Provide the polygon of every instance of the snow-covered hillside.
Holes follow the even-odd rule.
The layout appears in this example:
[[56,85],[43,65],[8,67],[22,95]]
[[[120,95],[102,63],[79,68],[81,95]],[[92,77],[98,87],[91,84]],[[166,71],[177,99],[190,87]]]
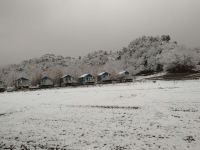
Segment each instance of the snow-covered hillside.
[[165,35],[158,37],[146,36],[133,40],[128,46],[123,48],[119,50],[111,51],[100,50],[98,51],[92,52],[85,56],[81,56],[77,58],[69,57],[58,56],[51,54],[47,54],[40,57],[24,61],[22,63],[15,65],[11,65],[0,68],[0,80],[5,81],[8,86],[12,86],[14,81],[19,77],[23,76],[32,80],[32,85],[36,85],[42,75],[47,75],[51,77],[56,83],[63,74],[69,74],[75,77],[75,78],[85,73],[89,73],[95,75],[101,72],[105,71],[109,72],[113,75],[116,75],[119,71],[124,70],[129,71],[131,75],[142,74],[151,74],[165,71],[170,72],[188,72],[200,70],[200,53],[199,49],[191,49],[178,45],[177,42],[170,40],[170,37]]
[[148,81],[124,84],[107,85],[91,87],[66,88],[45,90],[26,92],[0,93],[0,149],[9,148],[13,148],[18,149],[22,148],[39,149],[55,148],[72,149],[131,149],[148,149],[183,150],[187,149],[192,150],[200,150],[200,93],[200,79],[193,81]]

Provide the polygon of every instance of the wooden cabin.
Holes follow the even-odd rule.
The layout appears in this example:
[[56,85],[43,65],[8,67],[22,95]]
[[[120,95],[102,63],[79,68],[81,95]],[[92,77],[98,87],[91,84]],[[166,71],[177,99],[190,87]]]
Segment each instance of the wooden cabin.
[[70,75],[63,75],[65,76],[61,77],[61,86],[69,86],[77,84],[77,83],[74,78]]
[[118,78],[119,82],[132,82],[133,80],[131,77],[129,72],[127,71],[122,71],[118,73]]
[[5,83],[2,81],[0,81],[0,92],[4,92],[6,89]]
[[50,88],[54,86],[53,80],[49,77],[47,76],[43,76],[41,79],[40,83],[40,87],[43,88]]
[[15,85],[16,89],[24,89],[29,88],[31,82],[30,81],[30,80],[24,77],[21,77],[16,80]]
[[108,83],[112,83],[111,76],[111,74],[107,72],[102,72],[98,74],[97,77],[97,82],[100,83],[104,84]]
[[93,85],[95,82],[94,77],[90,74],[84,74],[80,76],[78,80],[80,85]]

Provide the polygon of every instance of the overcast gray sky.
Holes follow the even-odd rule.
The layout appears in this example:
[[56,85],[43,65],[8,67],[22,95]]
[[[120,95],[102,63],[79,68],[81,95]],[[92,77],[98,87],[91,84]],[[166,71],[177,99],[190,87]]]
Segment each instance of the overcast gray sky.
[[181,44],[194,47],[200,46],[200,0],[0,0],[0,65],[20,62],[25,59],[41,56],[46,53],[52,53],[65,56],[75,56],[84,55],[88,52],[101,49],[106,50],[117,50],[128,45],[130,41],[143,35],[155,35],[170,34],[173,39],[178,41]]

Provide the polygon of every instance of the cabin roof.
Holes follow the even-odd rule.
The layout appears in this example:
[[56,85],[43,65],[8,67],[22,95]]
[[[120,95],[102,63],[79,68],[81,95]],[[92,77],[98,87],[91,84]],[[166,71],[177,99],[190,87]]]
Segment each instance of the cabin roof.
[[16,79],[18,80],[22,80],[20,79],[25,80],[29,80],[29,79],[24,77],[20,77],[18,78]]
[[46,79],[44,78],[49,79],[51,80],[51,78],[46,75],[44,77],[43,75],[41,79]]
[[108,72],[102,72],[97,75],[100,76],[106,73],[109,74]]
[[72,77],[71,75],[67,74],[68,75],[64,75],[60,78],[64,78],[69,76]]
[[89,75],[92,76],[91,74],[84,74],[82,75],[78,78],[82,78],[85,77]]
[[130,73],[127,71],[121,71],[117,74],[121,74],[119,75],[126,73]]

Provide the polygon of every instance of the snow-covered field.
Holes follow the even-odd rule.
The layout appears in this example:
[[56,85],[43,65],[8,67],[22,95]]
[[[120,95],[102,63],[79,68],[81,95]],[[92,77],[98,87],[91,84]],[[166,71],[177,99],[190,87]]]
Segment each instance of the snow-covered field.
[[11,149],[51,149],[55,148],[60,149],[114,149],[119,150],[126,149],[157,150],[155,149],[170,150],[186,150],[184,149],[196,150],[200,150],[200,80],[194,81],[158,81],[155,83],[151,81],[111,85],[107,85],[92,87],[66,88],[24,92],[0,93],[0,149],[10,148]]

